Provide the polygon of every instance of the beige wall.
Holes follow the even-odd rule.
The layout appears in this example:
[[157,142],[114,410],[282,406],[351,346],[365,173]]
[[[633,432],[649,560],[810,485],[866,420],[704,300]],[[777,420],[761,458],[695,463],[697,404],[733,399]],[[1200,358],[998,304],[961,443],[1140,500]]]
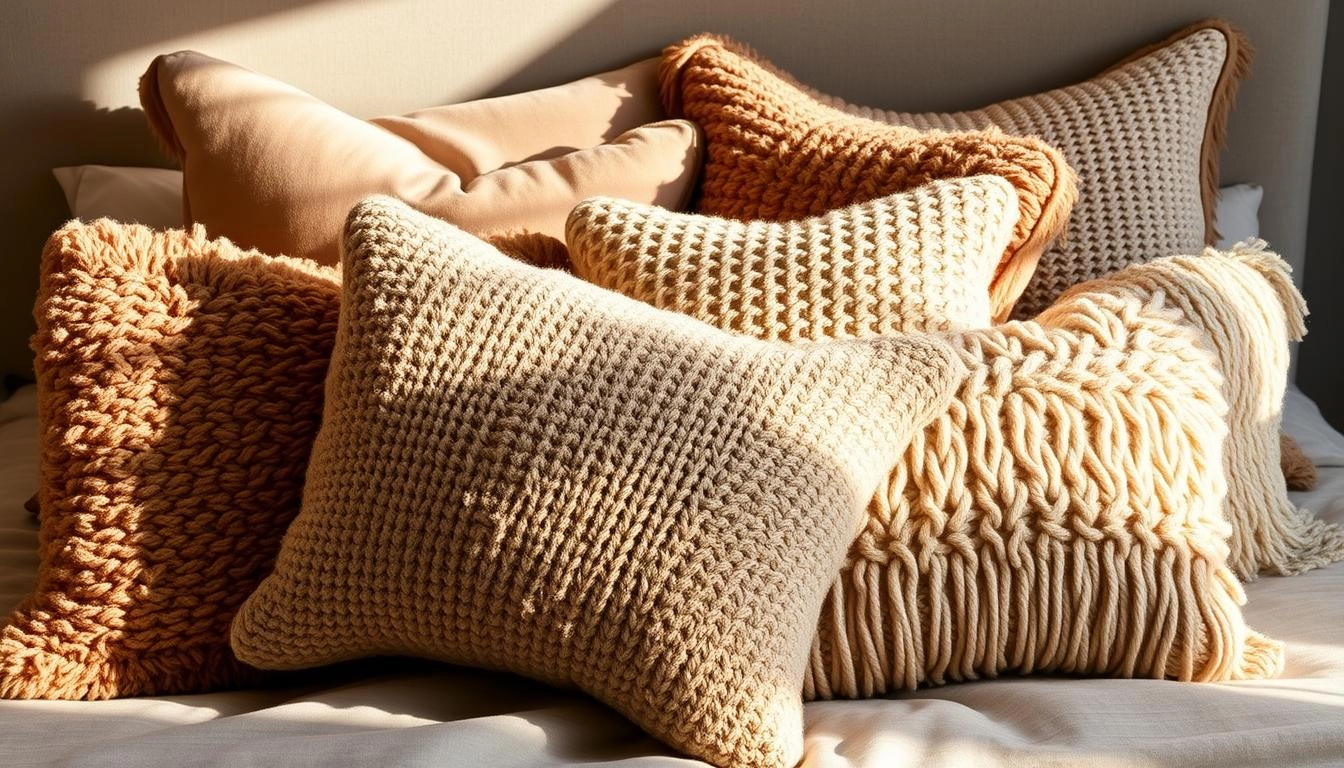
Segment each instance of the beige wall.
[[461,0],[236,0],[210,4],[160,0],[37,0],[0,3],[0,216],[0,367],[7,372],[27,372],[31,304],[41,243],[64,216],[63,200],[47,169],[76,163],[163,164],[135,109],[135,80],[153,53],[191,47],[270,73],[364,116],[558,82],[653,53],[662,45],[698,30],[723,31],[749,41],[807,82],[856,102],[907,110],[967,107],[1083,78],[1133,49],[1202,16],[1223,15],[1246,28],[1261,53],[1234,115],[1224,173],[1227,181],[1255,180],[1267,187],[1262,227],[1271,241],[1295,262],[1305,254],[1306,210],[1327,0],[1135,0],[1125,3],[1092,3],[1075,0],[868,0],[844,2],[752,2],[748,0],[525,0],[468,3]]

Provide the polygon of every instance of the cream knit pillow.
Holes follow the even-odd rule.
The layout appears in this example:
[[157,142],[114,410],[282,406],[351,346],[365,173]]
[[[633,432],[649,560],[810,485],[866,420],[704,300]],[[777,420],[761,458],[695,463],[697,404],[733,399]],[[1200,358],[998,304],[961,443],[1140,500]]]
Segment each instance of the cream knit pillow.
[[660,208],[607,198],[594,198],[579,205],[568,218],[566,234],[574,273],[592,282],[667,309],[682,311],[731,330],[779,340],[848,338],[900,332],[989,326],[991,322],[989,286],[1018,219],[1017,195],[1011,183],[996,175],[933,181],[912,190],[843,208],[817,217],[791,222],[748,222],[667,211]]
[[515,672],[588,691],[681,751],[727,766],[791,766],[802,757],[801,685],[812,627],[874,488],[919,427],[945,405],[964,371],[946,344],[918,336],[791,346],[726,334],[689,317],[663,312],[560,273],[524,265],[449,225],[384,197],[358,205],[346,226],[344,293],[322,424],[309,466],[302,509],[283,542],[275,570],[243,606],[232,628],[238,658],[265,668],[304,667],[374,654],[412,654]]
[[[1036,670],[1109,675],[1211,679],[1266,676],[1278,670],[1281,651],[1242,624],[1237,576],[1252,577],[1259,568],[1291,573],[1341,556],[1339,534],[1291,508],[1277,469],[1277,402],[1281,401],[1289,334],[1300,332],[1302,305],[1276,256],[1250,250],[1198,258],[1165,259],[1078,289],[1035,321],[948,334],[973,372],[948,410],[918,437],[869,507],[869,520],[823,613],[808,679],[809,697],[869,695],[922,684]],[[799,292],[752,293],[753,302],[807,295],[822,317],[788,307],[723,308],[700,301],[701,287],[689,284],[656,300],[728,328],[762,337],[780,334],[761,318],[795,318],[801,337],[820,337],[834,328],[881,328],[893,324],[881,302],[848,302],[836,284],[824,280]],[[647,280],[630,283],[637,298],[654,299]],[[695,255],[668,253],[665,264],[694,263]],[[761,276],[735,274],[734,279],[754,285]],[[703,244],[688,238],[684,251]]]

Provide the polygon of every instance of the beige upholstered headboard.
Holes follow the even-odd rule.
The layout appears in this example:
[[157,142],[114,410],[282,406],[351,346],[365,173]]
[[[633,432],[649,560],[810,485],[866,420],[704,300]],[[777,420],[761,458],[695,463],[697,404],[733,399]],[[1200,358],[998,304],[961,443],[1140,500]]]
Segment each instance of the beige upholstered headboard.
[[[80,163],[165,165],[136,108],[135,80],[155,53],[191,47],[289,81],[355,114],[372,115],[556,83],[644,56],[695,31],[721,31],[748,42],[807,83],[853,102],[911,111],[969,107],[1082,79],[1137,48],[1201,17],[1222,16],[1243,27],[1259,51],[1251,75],[1242,87],[1223,161],[1223,182],[1256,181],[1265,187],[1262,234],[1298,267],[1303,261],[1328,0],[1131,0],[1125,4],[1059,0],[869,0],[754,2],[750,0],[511,0],[469,3],[462,0],[239,0],[209,4],[146,0],[64,0],[52,3],[0,3],[0,170],[4,224],[0,231],[0,364],[6,373],[27,374],[30,367],[27,345],[41,244],[66,215],[63,198],[48,169]],[[1307,343],[1339,343],[1327,337]]]

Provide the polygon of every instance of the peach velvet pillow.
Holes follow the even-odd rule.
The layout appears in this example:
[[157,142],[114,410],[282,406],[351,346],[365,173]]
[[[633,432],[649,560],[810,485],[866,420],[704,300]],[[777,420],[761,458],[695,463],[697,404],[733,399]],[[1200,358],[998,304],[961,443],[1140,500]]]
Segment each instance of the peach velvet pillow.
[[186,221],[205,225],[211,237],[226,236],[241,246],[335,264],[340,227],[351,206],[368,193],[394,194],[420,209],[483,235],[522,231],[562,239],[564,219],[574,204],[588,196],[606,194],[677,208],[685,203],[700,161],[697,129],[683,121],[661,121],[652,60],[550,89],[416,111],[402,116],[360,120],[282,82],[196,52],[185,51],[155,58],[141,81],[141,101],[156,135],[185,171],[184,214]]
[[228,647],[228,626],[236,609],[269,570],[285,528],[298,510],[307,458],[321,418],[323,385],[336,332],[340,284],[338,271],[306,261],[243,252],[225,240],[207,240],[202,228],[161,232],[104,219],[88,224],[73,222],[50,237],[43,256],[34,341],[41,432],[40,569],[34,591],[0,628],[0,697],[89,699],[201,691],[254,682],[260,673],[238,662]]
[[989,293],[995,318],[1004,319],[1025,287],[1043,250],[1062,232],[1076,194],[1074,175],[1060,152],[1036,137],[1008,135],[994,128],[965,131],[945,131],[886,124],[844,113],[739,42],[715,35],[699,35],[665,49],[659,74],[664,104],[670,114],[692,118],[704,131],[706,158],[694,206],[695,212],[738,219],[795,220],[909,189],[935,179],[986,174],[1000,175],[1012,183],[1018,195],[1019,214],[1013,236],[1000,258]]
[[801,682],[814,622],[874,488],[917,429],[945,404],[965,371],[942,341],[915,335],[798,345],[762,342],[642,304],[555,270],[542,270],[504,257],[474,236],[382,196],[358,205],[348,223],[340,324],[326,394],[325,416],[309,465],[302,510],[286,535],[274,571],[240,609],[231,638],[239,657],[264,668],[291,669],[370,655],[417,655],[514,672],[587,691],[676,748],[724,767],[788,768],[803,756]]

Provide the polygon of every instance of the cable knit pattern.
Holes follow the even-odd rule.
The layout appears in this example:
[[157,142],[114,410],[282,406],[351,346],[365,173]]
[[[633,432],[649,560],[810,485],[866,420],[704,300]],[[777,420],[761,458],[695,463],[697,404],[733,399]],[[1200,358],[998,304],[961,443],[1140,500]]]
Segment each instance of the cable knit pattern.
[[991,289],[991,304],[996,318],[1005,318],[1027,283],[1043,250],[1063,229],[1076,194],[1074,175],[1060,152],[1035,137],[1007,135],[996,129],[949,132],[886,124],[845,114],[738,42],[720,36],[699,35],[665,49],[659,75],[664,105],[670,114],[687,117],[699,124],[705,134],[705,161],[694,207],[697,212],[740,219],[796,220],[912,188],[935,179],[992,174],[1008,179],[1017,190],[1020,214],[1011,241],[1001,257]]
[[729,329],[773,340],[848,338],[921,330],[982,327],[991,324],[988,287],[1018,217],[1017,196],[1011,184],[996,175],[934,181],[911,190],[795,222],[745,222],[677,212],[604,197],[585,201],[568,217],[567,240],[575,273],[589,281],[666,309],[684,312]]
[[0,629],[0,697],[87,699],[200,691],[256,681],[261,673],[239,663],[228,648],[228,627],[235,610],[270,568],[285,527],[298,511],[306,459],[320,419],[323,383],[336,330],[340,274],[305,261],[274,259],[205,238],[204,230],[160,232],[101,219],[89,224],[73,222],[52,236],[44,251],[34,339],[42,446],[40,566],[36,588]]
[[1214,226],[1219,174],[1219,154],[1226,141],[1226,124],[1239,82],[1249,69],[1252,50],[1244,35],[1225,21],[1213,19],[1196,23],[1161,42],[1141,50],[1096,77],[1081,83],[964,112],[915,114],[871,109],[816,94],[821,100],[848,113],[890,124],[929,130],[968,131],[996,126],[1011,134],[1032,135],[1059,149],[1078,175],[1078,197],[1069,220],[1068,236],[1055,242],[1043,255],[1013,314],[1022,320],[1036,314],[1072,285],[1168,254],[1197,252],[1218,239]]
[[1291,280],[1288,264],[1265,249],[1264,240],[1237,245],[1225,256],[1207,248],[1202,256],[1172,257],[1137,266],[1095,283],[1102,290],[1142,297],[1161,294],[1190,324],[1202,330],[1224,376],[1224,394],[1229,406],[1229,433],[1224,457],[1229,491],[1223,508],[1232,525],[1230,566],[1243,581],[1253,580],[1259,571],[1287,576],[1344,559],[1344,532],[1295,507],[1288,498],[1280,463],[1280,426],[1290,358],[1287,340],[1300,340],[1305,333],[1306,304]]
[[681,751],[726,766],[793,766],[802,756],[801,682],[813,623],[873,490],[920,425],[943,407],[964,371],[945,343],[916,336],[789,346],[724,333],[688,317],[658,310],[554,271],[523,265],[453,227],[384,197],[358,205],[347,224],[342,315],[328,383],[326,416],[313,450],[302,511],[286,536],[274,571],[240,610],[231,635],[238,657],[266,668],[302,667],[371,654],[411,654],[512,671],[588,691]]
[[[1207,681],[1271,677],[1282,669],[1282,646],[1247,628],[1240,612],[1245,597],[1229,560],[1228,534],[1262,522],[1245,518],[1263,510],[1236,506],[1236,431],[1245,429],[1224,398],[1219,358],[1211,354],[1203,322],[1187,313],[1193,305],[1251,306],[1230,284],[1272,285],[1247,261],[1282,266],[1274,256],[1233,254],[1192,260],[1162,259],[1074,289],[1038,318],[948,336],[972,371],[947,412],[919,434],[869,508],[868,522],[823,610],[805,691],[816,698],[868,696],[905,688],[1014,673],[1044,672]],[[1266,313],[1285,313],[1282,300],[1270,288]]]

